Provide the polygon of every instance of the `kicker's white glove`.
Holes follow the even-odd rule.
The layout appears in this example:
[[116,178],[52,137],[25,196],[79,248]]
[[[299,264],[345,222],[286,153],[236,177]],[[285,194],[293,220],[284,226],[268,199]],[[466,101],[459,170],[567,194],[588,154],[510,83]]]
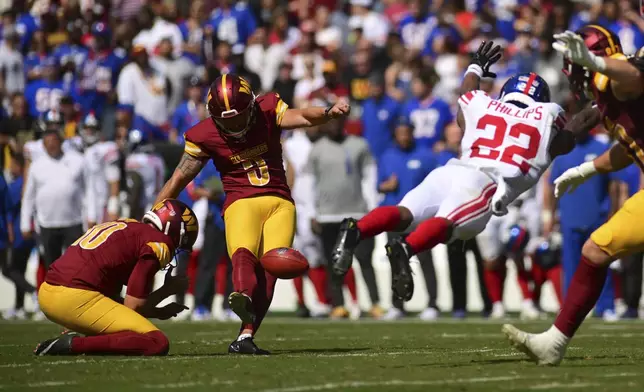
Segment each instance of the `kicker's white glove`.
[[555,179],[554,184],[555,188],[554,193],[555,197],[558,198],[568,192],[573,192],[578,186],[597,173],[594,163],[591,161],[569,169],[565,171],[562,175]]
[[603,72],[606,67],[606,63],[603,58],[595,55],[589,51],[584,42],[583,38],[579,35],[571,31],[567,31],[560,34],[556,34],[552,37],[556,40],[552,45],[553,48],[575,63],[587,68],[592,71]]

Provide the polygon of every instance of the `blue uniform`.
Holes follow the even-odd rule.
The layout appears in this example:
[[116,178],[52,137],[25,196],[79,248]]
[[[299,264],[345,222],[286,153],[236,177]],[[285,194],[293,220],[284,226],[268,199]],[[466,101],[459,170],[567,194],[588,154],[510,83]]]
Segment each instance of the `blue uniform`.
[[362,110],[363,136],[366,140],[373,156],[377,159],[385,151],[393,145],[393,131],[400,112],[400,105],[396,100],[386,95],[380,99],[370,98],[363,102]]
[[9,245],[8,236],[8,223],[10,220],[10,212],[12,201],[8,186],[2,173],[0,173],[0,250],[6,249]]
[[[565,295],[581,257],[581,252],[583,245],[593,232],[607,220],[610,209],[610,201],[608,191],[610,181],[619,179],[615,173],[604,175],[599,174],[592,177],[578,187],[574,192],[563,195],[559,200],[560,225],[563,239],[562,250],[563,272],[563,294]],[[578,144],[570,153],[556,158],[552,165],[550,181],[551,183],[568,169],[589,161],[600,155],[609,149],[609,145],[594,138],[590,138],[586,141]],[[613,284],[609,275],[596,307],[596,314],[601,315],[605,310],[614,309]]]
[[434,50],[434,41],[439,38],[443,37],[451,39],[457,46],[462,42],[462,38],[456,27],[450,25],[448,26],[443,26],[437,27],[433,29],[427,40],[423,49],[421,53],[422,56],[428,56],[433,58],[437,55]]
[[50,82],[43,79],[39,79],[28,83],[25,89],[25,97],[29,110],[29,114],[34,117],[37,118],[51,109],[58,109],[60,100],[68,92],[63,82],[59,81]]
[[398,180],[398,188],[393,192],[386,193],[381,205],[385,206],[390,205],[397,205],[403,198],[406,194],[420,184],[429,173],[437,167],[437,163],[434,155],[432,151],[424,147],[416,145],[411,150],[402,150],[399,146],[395,145],[384,152],[380,158],[378,169],[378,184],[385,181],[395,174]]
[[58,65],[63,66],[69,62],[69,61],[73,61],[77,70],[81,68],[80,67],[85,61],[89,55],[89,51],[86,47],[77,45],[64,43],[57,47],[52,54]]
[[218,8],[212,12],[210,21],[207,23],[213,28],[215,36],[218,40],[227,42],[233,45],[240,44],[245,45],[249,37],[253,34],[257,27],[257,23],[250,9],[244,3],[238,3],[232,9],[225,11]]
[[644,46],[644,35],[634,23],[630,22],[622,22],[618,20],[608,25],[609,30],[613,32],[619,36],[622,47],[625,53],[632,53],[636,51],[641,47]]
[[403,44],[407,47],[413,46],[417,42],[426,42],[432,31],[436,26],[437,22],[436,17],[432,15],[428,15],[420,19],[418,19],[411,15],[407,15],[400,20],[398,27],[398,31],[402,39]]
[[41,54],[34,52],[29,52],[24,60],[24,65],[25,73],[27,74],[32,71],[35,70],[39,71],[41,67],[42,62],[48,57],[46,54]]
[[178,133],[177,142],[182,143],[184,142],[183,136],[185,132],[200,121],[196,105],[194,102],[186,100],[178,106],[173,115],[171,121],[172,128],[177,129]]
[[416,142],[426,147],[432,148],[436,142],[442,139],[443,133],[446,126],[453,121],[453,116],[449,104],[441,99],[437,98],[430,99],[425,102],[421,102],[416,98],[414,98],[407,103],[402,114],[406,119],[414,128],[414,135]]
[[[195,43],[200,45],[203,40],[203,29],[200,27],[190,32],[187,21],[185,21],[178,25],[181,32],[184,42],[193,44]],[[202,64],[202,58],[201,53],[197,54],[187,52],[183,51],[182,56],[192,61],[196,65]]]
[[83,111],[83,115],[93,112],[100,118],[107,101],[107,95],[115,89],[120,71],[126,60],[126,52],[122,49],[118,48],[113,51],[102,53],[91,53],[85,60],[80,67],[78,86],[78,93]]
[[40,21],[31,14],[27,12],[21,14],[17,17],[15,26],[17,31],[20,36],[20,45],[22,49],[23,53],[29,49],[31,45],[31,41],[34,33],[40,28]]
[[437,166],[444,166],[449,160],[455,158],[453,159],[458,158],[458,153],[455,151],[449,149],[445,149],[435,154],[436,158]]
[[9,191],[11,202],[8,216],[13,225],[13,234],[14,240],[12,247],[16,249],[21,248],[33,248],[35,244],[32,239],[26,240],[23,237],[20,228],[20,219],[21,201],[24,179],[23,177],[18,177],[9,184]]
[[[222,211],[224,200],[224,196],[223,193],[218,200],[209,200],[209,213],[217,227],[224,231],[224,223],[222,215]],[[212,160],[209,160],[208,162],[194,180],[195,187],[203,187],[205,182],[214,177],[220,177],[220,174],[216,168]]]

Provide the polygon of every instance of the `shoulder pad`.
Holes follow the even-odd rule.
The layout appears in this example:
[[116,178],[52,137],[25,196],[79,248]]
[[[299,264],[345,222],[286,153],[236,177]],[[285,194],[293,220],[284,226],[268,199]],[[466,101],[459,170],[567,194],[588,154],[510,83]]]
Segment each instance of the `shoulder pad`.
[[173,256],[167,244],[163,242],[147,242],[146,245],[150,247],[157,258],[159,262],[161,268],[165,267],[172,259]]

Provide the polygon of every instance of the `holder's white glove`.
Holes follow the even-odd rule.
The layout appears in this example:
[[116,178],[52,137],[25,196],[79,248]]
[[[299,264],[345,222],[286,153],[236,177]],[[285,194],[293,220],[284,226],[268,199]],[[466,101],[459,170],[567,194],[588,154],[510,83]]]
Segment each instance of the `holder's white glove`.
[[569,169],[565,171],[562,175],[555,179],[554,184],[555,187],[554,192],[555,197],[558,198],[567,192],[573,192],[578,186],[597,173],[594,163],[591,161]]
[[571,31],[567,31],[560,34],[556,34],[552,37],[556,40],[552,45],[553,48],[575,63],[587,68],[592,71],[603,72],[606,67],[606,63],[603,58],[595,55],[589,51],[584,42],[583,38],[579,35]]

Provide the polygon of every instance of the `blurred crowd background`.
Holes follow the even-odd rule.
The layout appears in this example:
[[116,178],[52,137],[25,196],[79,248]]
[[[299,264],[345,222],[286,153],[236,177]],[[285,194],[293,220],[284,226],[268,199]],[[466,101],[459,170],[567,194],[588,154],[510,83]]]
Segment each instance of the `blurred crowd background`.
[[[250,81],[256,93],[276,91],[290,107],[325,106],[340,99],[348,99],[352,105],[351,118],[322,128],[285,134],[285,162],[297,191],[298,213],[307,219],[298,226],[307,226],[312,238],[321,237],[318,247],[320,265],[330,252],[327,224],[337,223],[331,216],[367,211],[326,211],[322,218],[318,212],[318,195],[330,189],[303,190],[305,176],[315,176],[308,154],[320,138],[360,138],[368,148],[369,157],[358,162],[364,170],[361,176],[346,176],[347,181],[361,181],[366,209],[379,203],[396,204],[429,170],[457,156],[462,133],[455,122],[457,91],[471,56],[482,40],[493,40],[504,47],[504,57],[493,69],[497,80],[484,80],[480,87],[494,96],[510,74],[537,71],[549,83],[553,99],[574,113],[578,109],[561,71],[562,58],[551,49],[552,35],[593,22],[618,33],[625,53],[633,53],[644,44],[644,21],[638,13],[638,3],[630,0],[0,0],[0,163],[6,176],[2,270],[16,284],[17,299],[14,309],[6,311],[6,318],[24,318],[24,294],[35,293],[34,285],[24,282],[24,264],[16,260],[31,254],[36,236],[19,229],[23,178],[36,159],[35,149],[24,148],[55,129],[66,140],[61,147],[44,144],[44,154],[61,148],[66,155],[78,151],[91,160],[117,166],[121,174],[114,185],[106,175],[101,210],[106,208],[109,194],[119,194],[118,215],[138,217],[170,174],[181,154],[184,132],[206,116],[205,97],[209,84],[222,73],[236,73]],[[548,174],[537,197],[537,235],[554,248],[551,235],[559,227],[563,238],[557,258],[570,259],[556,274],[563,274],[564,288],[585,239],[633,190],[639,189],[639,171],[603,179],[557,203],[548,195],[551,179]],[[191,204],[201,202],[204,231],[201,251],[182,261],[183,271],[203,280],[198,288],[191,288],[197,302],[192,315],[196,320],[211,317],[212,297],[229,291],[229,264],[221,246],[208,245],[223,241],[219,201],[222,198],[215,167],[208,167],[181,197]],[[465,252],[474,251],[479,261],[484,313],[503,316],[498,291],[485,286],[495,284],[485,270],[502,268],[478,252],[476,241],[449,247],[454,317],[465,317]],[[636,317],[641,292],[641,256],[615,272],[614,285],[598,315],[611,319],[620,315]],[[305,308],[300,281],[295,281],[299,315],[360,316],[355,308],[355,277],[351,273],[346,282],[352,297],[345,307],[342,300],[329,299],[316,274],[317,310]],[[389,311],[380,307],[372,270],[369,272],[373,247],[359,260],[373,305],[368,311],[376,318],[399,318],[405,314],[397,301]],[[598,128],[595,137],[557,165],[558,171],[576,165],[606,150],[611,140]],[[439,316],[431,254],[421,261],[429,299],[424,319],[432,319]],[[538,288],[547,278],[545,272],[524,276],[529,286],[523,291],[526,307],[539,311]],[[91,146],[98,143],[111,143],[99,157],[87,157]],[[85,226],[113,217],[114,212],[83,220]],[[533,271],[534,259],[527,255],[518,270]],[[626,300],[628,309],[615,311],[613,299]]]

